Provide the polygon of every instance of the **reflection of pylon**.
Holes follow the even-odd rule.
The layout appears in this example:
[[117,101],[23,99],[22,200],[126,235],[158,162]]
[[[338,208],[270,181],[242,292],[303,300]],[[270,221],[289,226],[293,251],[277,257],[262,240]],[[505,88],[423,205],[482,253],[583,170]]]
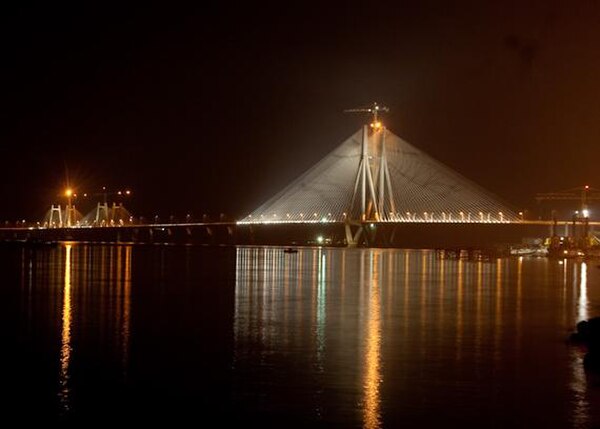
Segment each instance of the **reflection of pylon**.
[[[94,221],[96,226],[100,226],[104,225],[108,222],[109,218],[109,214],[108,205],[105,201],[104,203],[98,203],[96,211],[95,221]],[[101,214],[102,212],[104,215],[103,217]]]
[[48,227],[53,227],[55,224],[54,218],[56,212],[56,215],[58,219],[58,227],[62,227],[63,225],[62,218],[62,214],[60,205],[52,205],[51,207],[50,214],[48,222]]

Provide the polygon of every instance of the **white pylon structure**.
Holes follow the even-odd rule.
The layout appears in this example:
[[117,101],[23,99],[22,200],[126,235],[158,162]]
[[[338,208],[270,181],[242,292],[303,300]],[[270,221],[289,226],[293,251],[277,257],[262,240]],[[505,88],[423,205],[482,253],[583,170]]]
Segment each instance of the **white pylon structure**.
[[65,221],[64,226],[67,227],[71,227],[76,225],[78,221],[81,216],[78,213],[74,205],[73,205],[69,203],[66,207],[65,210]]
[[52,205],[49,214],[47,224],[49,228],[58,227],[63,227],[61,206],[59,205]]
[[121,226],[131,222],[131,213],[126,209],[122,203],[113,202],[111,207],[107,202],[102,203],[98,202],[96,208],[83,217],[81,223],[86,226],[102,227],[117,226]]
[[389,131],[379,120],[378,113],[388,110],[375,104],[367,108],[349,110],[353,112],[366,112],[372,114],[372,123],[364,126],[292,183],[238,223],[244,224],[293,223],[316,223],[339,222],[356,224],[368,222],[471,223],[498,223],[519,222],[519,216],[495,196]]
[[[357,196],[360,182],[361,200],[360,220],[363,222],[369,220],[379,221],[384,220],[392,220],[396,211],[386,153],[385,128],[379,118],[379,112],[388,112],[390,109],[375,102],[371,106],[344,110],[348,113],[368,113],[372,115],[370,126],[372,130],[373,147],[379,147],[379,161],[377,186],[373,180],[372,167],[369,154],[369,129],[368,125],[363,125],[361,159],[359,165],[352,201],[350,205],[350,213],[354,213],[354,202]],[[370,200],[367,194],[367,182],[369,192]],[[390,213],[389,219],[386,219],[386,213]],[[347,218],[347,225],[352,218]],[[388,203],[386,206],[386,194]],[[374,189],[378,190],[377,195]]]
[[80,213],[76,209],[75,205],[67,204],[64,209],[59,205],[52,204],[50,209],[46,213],[43,222],[44,227],[51,228],[67,228],[80,226],[80,222],[82,217]]
[[95,212],[95,216],[93,222],[93,226],[105,226],[109,224],[110,220],[110,216],[109,212],[108,203],[104,202],[105,203],[98,203]]

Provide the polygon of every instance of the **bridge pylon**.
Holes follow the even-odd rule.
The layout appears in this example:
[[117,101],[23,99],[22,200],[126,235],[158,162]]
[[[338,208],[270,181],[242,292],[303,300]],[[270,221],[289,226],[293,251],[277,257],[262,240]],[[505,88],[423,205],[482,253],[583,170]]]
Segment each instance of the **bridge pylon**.
[[[55,226],[56,224],[59,228],[63,226],[63,222],[61,206],[59,205],[54,205],[54,203],[51,207],[48,220],[48,227],[51,228]],[[55,219],[59,220],[57,225],[55,220]]]
[[361,155],[357,170],[353,194],[349,209],[350,219],[355,211],[355,207],[358,197],[360,206],[359,219],[362,222],[373,220],[379,220],[377,197],[374,184],[372,170],[370,164],[369,145],[368,126],[364,125],[362,135],[362,144]]
[[109,213],[108,202],[100,203],[100,201],[97,205],[95,217],[94,222],[95,226],[104,226],[108,224],[110,219]]
[[370,240],[377,231],[376,224],[385,223],[512,223],[520,220],[513,210],[495,196],[389,131],[379,119],[378,114],[389,110],[374,103],[370,106],[346,111],[372,113],[372,123],[363,126],[318,162],[247,216],[237,222],[241,224],[321,224],[344,223],[346,242],[350,245],[362,244]]
[[65,209],[65,221],[64,226],[69,227],[70,227],[74,226],[77,222],[78,218],[76,209],[74,205],[70,204],[68,204]]

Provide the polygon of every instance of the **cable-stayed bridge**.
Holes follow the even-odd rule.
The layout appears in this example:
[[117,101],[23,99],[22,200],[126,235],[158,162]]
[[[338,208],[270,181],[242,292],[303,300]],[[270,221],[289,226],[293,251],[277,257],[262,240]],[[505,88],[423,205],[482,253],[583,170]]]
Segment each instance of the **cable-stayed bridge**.
[[365,230],[365,224],[400,224],[405,223],[434,224],[500,224],[521,223],[522,217],[497,197],[389,131],[378,119],[379,106],[375,103],[372,108],[360,110],[373,113],[373,123],[364,126],[280,192],[237,223],[241,225],[302,224],[316,224],[333,223],[344,224],[347,245],[356,245]]
[[245,224],[343,222],[372,222],[491,223],[520,222],[519,216],[495,196],[400,138],[385,128],[370,128],[365,126],[350,137],[314,166],[272,198],[238,223]]
[[[109,208],[104,192],[104,202],[84,218],[76,211],[70,200],[65,209],[53,205],[40,228],[31,228],[25,237],[40,236],[52,239],[88,239],[94,241],[107,236],[114,241],[164,242],[201,240],[208,243],[256,244],[320,244],[317,238],[325,243],[348,245],[406,245],[406,237],[432,235],[427,245],[435,245],[437,239],[452,231],[457,237],[468,236],[480,238],[492,231],[499,231],[507,242],[523,236],[547,237],[556,233],[555,221],[524,221],[522,216],[499,198],[391,132],[379,120],[378,113],[387,110],[374,103],[371,107],[352,110],[373,114],[373,120],[349,137],[311,168],[251,213],[236,222],[202,222],[134,224],[132,215],[121,205]],[[0,230],[0,237],[23,237],[13,227],[9,232]],[[570,220],[562,222],[566,236]],[[595,225],[585,217],[585,228]],[[570,231],[577,230],[574,222]],[[397,242],[398,235],[405,241]]]

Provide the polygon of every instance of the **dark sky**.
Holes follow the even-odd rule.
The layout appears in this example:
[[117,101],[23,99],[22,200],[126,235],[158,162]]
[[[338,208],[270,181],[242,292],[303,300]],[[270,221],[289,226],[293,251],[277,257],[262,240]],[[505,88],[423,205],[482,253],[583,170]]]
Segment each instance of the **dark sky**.
[[267,7],[199,4],[193,7],[147,5],[136,7],[100,2],[77,6],[49,2],[44,6],[5,7],[0,16],[0,46],[2,50],[0,132],[3,167],[0,174],[0,219],[40,218],[64,185],[66,168],[73,185],[79,192],[130,187],[135,193],[128,205],[138,214],[247,214],[358,129],[365,118],[343,114],[343,109],[378,101],[392,108],[385,122],[393,132],[520,208],[532,204],[535,192],[559,190],[587,184],[600,187],[600,3],[590,2],[496,2],[396,1],[393,6],[369,1],[356,6]]

